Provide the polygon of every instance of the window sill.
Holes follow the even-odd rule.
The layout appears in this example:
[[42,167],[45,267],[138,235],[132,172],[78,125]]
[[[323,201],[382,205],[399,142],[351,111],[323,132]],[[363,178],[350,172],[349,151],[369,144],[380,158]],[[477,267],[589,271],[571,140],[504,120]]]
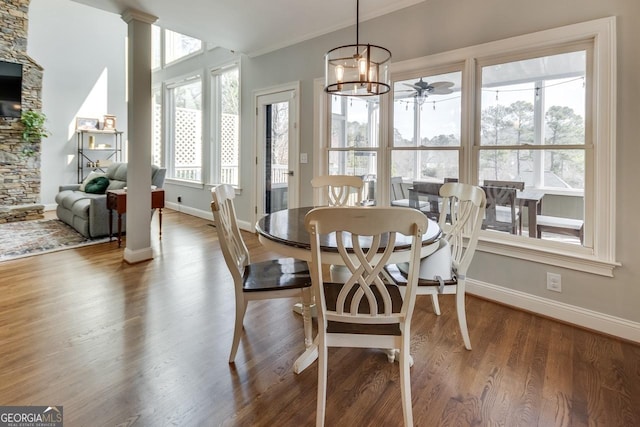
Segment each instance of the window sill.
[[538,263],[545,264],[608,277],[613,277],[613,270],[621,265],[620,263],[596,257],[591,249],[580,246],[575,246],[564,244],[548,244],[536,240],[535,244],[528,244],[525,238],[523,242],[521,237],[513,237],[512,239],[496,238],[492,236],[481,236],[479,241],[477,250],[484,252],[521,259]]
[[173,178],[166,178],[165,183],[173,185],[181,186],[186,187],[202,189],[204,188],[204,184],[200,182],[182,180]]

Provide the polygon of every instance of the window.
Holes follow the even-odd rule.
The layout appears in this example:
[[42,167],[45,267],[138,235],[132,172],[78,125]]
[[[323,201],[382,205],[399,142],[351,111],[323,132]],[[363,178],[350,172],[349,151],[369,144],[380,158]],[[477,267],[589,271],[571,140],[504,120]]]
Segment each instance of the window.
[[152,70],[156,70],[161,68],[162,64],[162,49],[161,32],[161,28],[157,26],[153,25],[151,26],[152,32],[152,56],[151,60],[152,64]]
[[570,48],[568,52],[551,55],[537,55],[529,53],[530,58],[515,61],[481,64],[478,71],[481,75],[480,138],[478,172],[480,183],[485,179],[524,181],[527,187],[563,190],[580,195],[584,193],[585,177],[585,146],[586,68],[589,45]]
[[170,177],[175,179],[202,183],[202,84],[200,76],[194,76],[185,80],[167,85],[167,102],[169,114],[169,144],[171,150],[169,173]]
[[[597,20],[393,64],[393,95],[381,98],[381,128],[388,129],[380,143],[382,160],[378,170],[378,192],[394,196],[399,180],[407,192],[456,179],[478,185],[494,186],[524,185],[524,190],[516,189],[517,224],[502,230],[498,228],[483,231],[479,248],[485,251],[610,276],[616,263],[614,250],[615,222],[615,17]],[[335,135],[352,121],[340,118],[341,108],[325,94],[331,105],[330,116],[331,137],[321,135],[320,142],[336,153]],[[531,218],[542,218],[580,225],[583,234],[551,227],[538,228]],[[330,156],[320,159],[319,171],[336,169]],[[415,207],[434,206],[420,201]],[[512,181],[505,184],[488,181]]]
[[165,163],[163,153],[162,124],[162,93],[161,88],[157,87],[152,90],[153,101],[152,124],[153,127],[152,132],[152,163],[159,166],[165,166]]
[[191,37],[166,29],[164,31],[165,38],[164,45],[164,53],[165,65],[173,62],[202,50],[202,41]]
[[212,120],[212,137],[214,158],[212,172],[212,181],[237,186],[239,185],[239,131],[240,127],[239,90],[239,67],[234,65],[217,69],[211,72],[213,115]]
[[378,97],[349,97],[330,95],[330,141],[326,153],[328,160],[328,175],[353,175],[362,177],[366,184],[364,199],[369,200],[376,200],[375,183],[377,175],[378,161],[380,146],[380,106]]
[[151,26],[152,32],[152,69],[155,70],[162,68],[166,65],[175,62],[179,60],[193,55],[203,51],[201,40],[179,33],[153,25]]
[[433,74],[424,73],[394,82],[393,121],[393,135],[391,161],[391,177],[402,177],[403,185],[409,186],[415,181],[426,181],[443,182],[445,178],[458,178],[461,149],[461,96],[460,92],[462,71],[452,71],[447,73]]

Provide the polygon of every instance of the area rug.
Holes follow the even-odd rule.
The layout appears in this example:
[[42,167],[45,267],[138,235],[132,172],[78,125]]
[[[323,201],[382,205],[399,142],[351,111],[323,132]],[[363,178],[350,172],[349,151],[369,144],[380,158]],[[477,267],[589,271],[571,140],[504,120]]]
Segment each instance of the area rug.
[[13,259],[84,246],[109,241],[108,237],[96,239],[88,239],[58,219],[45,219],[43,220],[22,221],[0,224],[0,262]]

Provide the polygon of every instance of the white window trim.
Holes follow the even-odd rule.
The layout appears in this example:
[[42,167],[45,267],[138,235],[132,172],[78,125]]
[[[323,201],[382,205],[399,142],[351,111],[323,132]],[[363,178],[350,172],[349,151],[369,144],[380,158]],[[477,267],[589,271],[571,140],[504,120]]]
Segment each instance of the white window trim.
[[[316,119],[314,121],[313,138],[313,176],[328,174],[329,152],[334,151],[371,151],[376,153],[378,182],[388,182],[390,178],[386,166],[388,162],[387,158],[386,139],[388,121],[386,117],[389,113],[388,107],[383,98],[379,106],[379,144],[374,147],[362,147],[357,150],[353,147],[345,148],[335,148],[330,147],[331,128],[330,97],[324,90],[324,78],[316,78],[313,83],[314,91],[314,106],[313,115]],[[389,204],[389,186],[381,185],[376,188],[376,199],[382,203],[385,199]]]
[[[592,173],[586,176],[585,188],[593,188],[592,198],[598,201],[596,208],[585,210],[585,221],[594,228],[588,232],[593,238],[593,248],[572,246],[550,242],[519,239],[515,236],[484,233],[479,246],[481,251],[612,277],[614,268],[621,265],[615,258],[616,178],[615,174],[616,130],[616,21],[613,16],[480,45],[392,64],[392,73],[406,73],[421,69],[444,66],[464,60],[463,87],[461,141],[464,150],[468,150],[474,138],[475,60],[479,57],[490,56],[499,53],[507,54],[589,39],[593,40],[594,57],[593,64],[593,92],[591,108],[594,112],[590,132],[595,143],[592,149],[587,149],[587,161],[593,162]],[[314,177],[326,169],[327,160],[325,147],[328,129],[327,98],[322,89],[322,79],[317,79],[314,83],[315,102],[314,145]],[[381,104],[381,122],[383,133],[384,154],[390,150],[389,146],[391,127],[389,109],[387,100]],[[389,182],[384,177],[388,160],[384,158],[384,167],[379,169],[381,182]],[[471,175],[469,170],[460,170],[462,180]],[[381,185],[383,192],[387,193],[386,185]]]
[[[591,173],[586,176],[585,188],[594,188],[591,197],[599,202],[591,208],[585,209],[585,224],[593,228],[585,233],[594,239],[585,241],[594,247],[572,247],[554,242],[520,239],[507,235],[503,236],[496,233],[484,233],[477,249],[487,252],[612,277],[614,268],[620,265],[615,259],[616,178],[615,174],[616,130],[616,17],[609,17],[539,32],[392,64],[392,74],[408,73],[420,69],[439,67],[464,61],[463,81],[461,142],[464,151],[473,148],[474,134],[475,64],[478,58],[502,54],[518,53],[530,49],[536,49],[585,40],[593,40],[593,78],[593,89],[592,104],[593,118],[590,131],[594,141],[592,149],[585,148],[586,162],[592,162]],[[461,180],[471,175],[469,170],[461,170]],[[390,150],[391,130],[386,135],[386,146]],[[383,123],[391,120],[390,114],[380,116]],[[387,123],[388,130],[392,128],[391,123]]]
[[179,86],[190,83],[195,80],[199,80],[201,84],[203,97],[203,129],[201,130],[203,141],[203,151],[204,149],[205,127],[206,101],[204,98],[205,90],[205,84],[201,70],[190,73],[167,80],[163,83],[163,113],[164,125],[163,130],[164,134],[165,164],[167,171],[167,175],[166,182],[172,184],[195,188],[204,188],[205,179],[204,165],[205,167],[205,160],[204,152],[202,156],[203,161],[201,177],[201,181],[194,181],[179,179],[174,177],[175,171],[175,159],[173,155],[174,146],[173,131],[174,122],[172,117],[173,109],[173,99],[169,94],[169,92]]
[[[210,171],[206,180],[212,186],[220,183],[221,171],[221,154],[219,141],[217,139],[221,125],[220,114],[220,102],[216,95],[219,91],[218,76],[223,73],[233,68],[237,68],[238,72],[238,107],[240,112],[242,111],[241,74],[241,60],[235,60],[224,64],[210,68],[208,69],[209,83],[209,106],[210,104],[208,139],[210,148],[209,162],[211,166]],[[238,121],[238,139],[239,143],[238,150],[238,183],[232,186],[237,190],[241,190],[242,165],[242,161],[240,141],[242,141],[242,114],[239,114]]]

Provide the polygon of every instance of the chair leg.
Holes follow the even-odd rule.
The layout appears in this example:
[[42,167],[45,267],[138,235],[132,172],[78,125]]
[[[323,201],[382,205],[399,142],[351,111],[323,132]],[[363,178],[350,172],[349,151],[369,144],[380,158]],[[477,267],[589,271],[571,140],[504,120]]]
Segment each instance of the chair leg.
[[436,294],[431,294],[432,305],[434,313],[437,315],[441,315],[441,311],[439,306],[438,295]]
[[316,427],[320,427],[324,426],[325,418],[326,401],[327,379],[327,359],[328,353],[325,338],[321,333],[319,333],[318,342],[318,381],[317,400],[317,404]]
[[387,355],[388,361],[389,363],[393,363],[396,359],[396,356],[399,352],[399,350],[393,349],[386,349],[385,352]]
[[460,331],[464,342],[465,347],[467,350],[471,350],[471,347],[466,318],[465,297],[465,287],[463,282],[461,285],[460,280],[457,285],[456,296],[456,308]]
[[308,348],[313,345],[312,326],[312,311],[311,313],[313,302],[313,293],[311,288],[302,288],[302,311],[303,323],[305,339],[305,347]]
[[240,301],[236,300],[236,313],[233,339],[232,346],[229,359],[229,363],[234,363],[235,358],[236,354],[243,331],[243,319],[246,312],[248,301],[244,300]]
[[409,341],[409,337],[403,337],[403,342],[399,357],[400,378],[401,394],[403,412],[404,422],[404,426],[413,426],[411,395],[410,370],[411,361]]

